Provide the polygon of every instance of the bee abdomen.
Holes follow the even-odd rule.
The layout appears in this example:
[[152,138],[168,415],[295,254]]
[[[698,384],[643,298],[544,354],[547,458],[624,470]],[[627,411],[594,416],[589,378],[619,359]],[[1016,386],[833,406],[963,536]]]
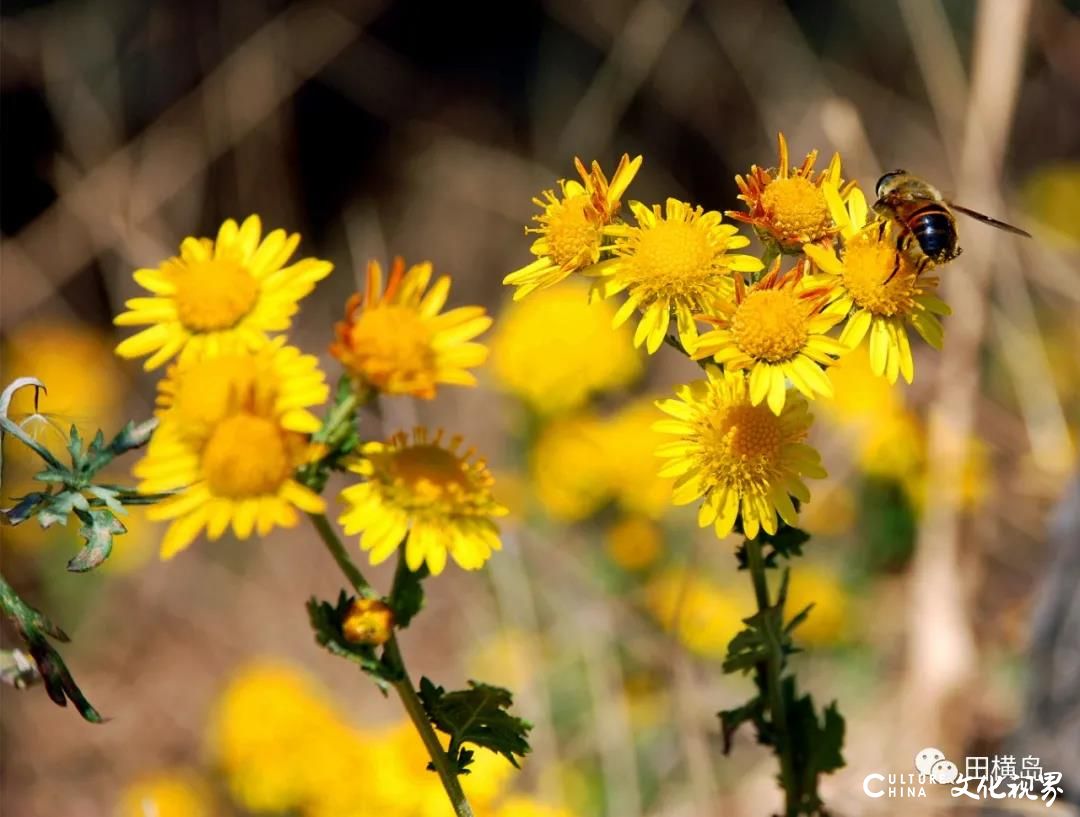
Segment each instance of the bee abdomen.
[[916,239],[923,253],[936,263],[944,263],[954,258],[958,253],[955,221],[949,212],[939,205],[932,205],[913,214],[908,221],[908,228]]

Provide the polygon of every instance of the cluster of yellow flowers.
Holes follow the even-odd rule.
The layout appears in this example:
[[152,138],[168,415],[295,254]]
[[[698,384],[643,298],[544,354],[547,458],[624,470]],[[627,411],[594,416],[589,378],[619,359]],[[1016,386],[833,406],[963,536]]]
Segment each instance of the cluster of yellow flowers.
[[[160,547],[163,558],[170,558],[204,532],[214,541],[230,528],[239,539],[298,524],[299,512],[324,513],[326,501],[298,476],[298,469],[318,459],[324,450],[311,439],[324,425],[311,409],[325,402],[330,391],[316,358],[289,345],[284,335],[301,300],[333,269],[329,262],[309,257],[290,263],[301,237],[277,229],[263,236],[259,217],[251,216],[241,224],[226,220],[215,238],[186,238],[178,256],[166,260],[156,269],[137,269],[133,278],[152,295],[130,299],[114,323],[147,327],[120,343],[116,351],[123,357],[149,356],[144,366],[150,371],[174,360],[158,385],[157,416],[160,422],[144,458],[135,468],[141,492],[174,494],[150,511],[151,518],[171,521]],[[449,556],[466,569],[478,568],[500,543],[492,517],[506,512],[491,496],[491,475],[471,450],[460,451],[461,439],[419,429],[362,445],[349,467],[363,479],[341,493],[346,509],[340,520],[349,534],[359,534],[374,563],[390,556],[404,541],[407,564],[414,570],[426,562],[432,573],[441,572]],[[353,382],[354,391],[365,399],[381,394],[434,398],[438,384],[475,384],[469,369],[484,362],[488,350],[473,339],[490,327],[491,319],[477,306],[444,310],[451,283],[446,275],[433,281],[429,262],[407,268],[397,258],[385,283],[379,263],[368,264],[364,291],[351,297],[330,349]]]
[[[434,817],[446,814],[449,808],[436,775],[423,770],[428,758],[419,737],[407,723],[364,729],[351,724],[316,682],[290,665],[275,661],[260,661],[240,667],[214,705],[208,729],[208,747],[214,769],[219,773],[231,800],[249,814],[295,814],[299,817]],[[208,782],[193,771],[161,772],[134,781],[120,797],[119,817],[205,817],[216,812]],[[570,813],[508,790],[512,769],[492,752],[478,750],[472,773],[461,780],[478,817],[571,817]]]
[[656,453],[667,460],[660,475],[674,479],[674,503],[685,504],[700,500],[699,523],[724,538],[740,523],[746,536],[777,532],[779,518],[794,526],[799,503],[810,499],[804,479],[825,477],[818,453],[804,442],[812,420],[807,401],[834,392],[827,370],[849,351],[867,345],[872,372],[893,384],[901,376],[910,383],[915,370],[907,330],[913,329],[935,348],[943,341],[939,317],[949,310],[935,294],[939,279],[921,272],[901,248],[892,223],[873,215],[856,183],[842,181],[838,155],[823,172],[815,173],[816,151],[797,168],[790,165],[786,140],[781,134],[779,167],[768,171],[754,166],[747,177],[736,180],[748,210],[727,215],[752,225],[773,264],[736,252],[750,244],[720,213],[674,199],[650,206],[631,200],[632,224],[619,219],[620,199],[642,164],[624,155],[610,183],[595,162],[590,170],[577,163],[581,181],[560,182],[561,195],[549,190],[536,203],[542,207],[532,251],[538,260],[506,276],[518,299],[576,274],[590,281],[594,299],[625,296],[611,320],[615,328],[638,316],[632,344],[654,354],[666,341],[704,364],[706,378],[677,389],[675,397],[656,403],[669,417],[653,427],[677,438],[659,447]]

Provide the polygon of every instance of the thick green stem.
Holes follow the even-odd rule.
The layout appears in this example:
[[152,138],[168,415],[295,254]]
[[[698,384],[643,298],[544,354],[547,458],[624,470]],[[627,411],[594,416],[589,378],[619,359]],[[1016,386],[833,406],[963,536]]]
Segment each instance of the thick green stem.
[[[443,749],[413,685],[395,636],[391,636],[385,647],[385,659],[400,672],[401,679],[392,684],[404,706],[426,749],[454,810],[456,817],[475,817],[462,789],[452,760]],[[323,543],[356,592],[365,597],[378,597],[377,593],[349,557],[347,551],[324,514],[308,514]]]
[[[772,627],[766,627],[768,653],[763,672],[765,685],[766,699],[774,732],[775,748],[780,764],[780,780],[785,793],[785,817],[795,817],[799,812],[799,797],[787,717],[781,686],[781,677],[784,659],[779,633],[774,632]],[[746,541],[749,568],[759,611],[764,611],[771,607],[761,544],[756,538]]]

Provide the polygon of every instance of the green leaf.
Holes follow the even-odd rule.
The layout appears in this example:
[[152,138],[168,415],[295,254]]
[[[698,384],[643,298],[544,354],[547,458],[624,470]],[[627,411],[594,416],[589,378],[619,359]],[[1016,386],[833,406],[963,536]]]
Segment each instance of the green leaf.
[[21,524],[36,514],[39,506],[49,498],[50,494],[42,492],[32,492],[18,499],[16,503],[12,508],[1,511],[7,524],[14,526]]
[[526,738],[533,725],[507,712],[512,705],[512,695],[508,690],[470,680],[468,689],[448,692],[425,677],[420,680],[419,695],[429,719],[436,728],[450,736],[448,752],[457,764],[459,773],[466,773],[473,754],[462,746],[467,743],[488,749],[503,756],[515,767],[519,766],[518,760],[531,750]]
[[825,709],[821,718],[817,715],[812,697],[808,694],[797,695],[795,677],[789,676],[782,681],[782,693],[785,700],[795,771],[800,792],[800,801],[805,814],[817,814],[823,805],[817,790],[820,776],[842,768],[844,764],[842,749],[845,731],[845,722],[833,701]]
[[723,739],[723,753],[726,755],[730,753],[732,746],[732,736],[743,723],[750,722],[756,726],[759,736],[770,728],[765,719],[766,708],[764,701],[759,695],[742,705],[731,709],[721,711],[718,715],[720,719]]
[[111,509],[97,509],[93,510],[76,512],[83,523],[79,530],[79,534],[87,544],[67,563],[67,570],[74,572],[86,572],[101,564],[110,556],[113,543],[113,536],[126,533],[126,528],[115,516]]
[[423,564],[418,571],[411,571],[405,562],[404,558],[399,558],[390,597],[388,602],[394,614],[395,626],[402,630],[408,626],[414,616],[422,609],[424,602],[424,593],[422,582],[429,575],[427,566]]
[[373,678],[385,695],[389,686],[403,677],[401,672],[379,658],[373,645],[353,644],[346,640],[341,628],[341,622],[355,599],[341,591],[336,605],[320,601],[313,597],[307,603],[308,614],[317,642],[333,654],[358,664],[363,671]]
[[68,516],[75,510],[88,511],[89,505],[85,497],[78,490],[66,490],[49,496],[43,503],[37,514],[38,523],[43,528],[47,528],[55,524],[67,524]]
[[[802,546],[811,538],[809,534],[796,527],[781,523],[777,533],[769,534],[763,531],[759,532],[758,539],[763,544],[763,561],[766,568],[776,568],[779,558],[788,559],[803,555]],[[744,571],[749,567],[745,541],[735,550],[739,569]]]
[[[0,609],[12,622],[21,638],[25,642],[49,697],[59,706],[66,706],[69,699],[86,721],[100,723],[104,720],[82,693],[60,655],[48,641],[48,636],[64,642],[69,640],[67,635],[44,615],[24,602],[0,574]],[[24,671],[21,678],[32,680]]]

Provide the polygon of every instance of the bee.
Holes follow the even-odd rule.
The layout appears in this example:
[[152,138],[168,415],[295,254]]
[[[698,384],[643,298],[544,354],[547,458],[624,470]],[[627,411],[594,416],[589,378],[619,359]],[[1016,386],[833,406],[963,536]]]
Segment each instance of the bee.
[[[915,265],[918,274],[931,264],[943,264],[956,258],[961,252],[958,242],[955,218],[952,211],[958,211],[989,225],[1030,239],[1031,234],[1019,228],[946,200],[935,187],[903,170],[895,170],[882,175],[876,185],[877,199],[871,209],[898,227],[897,249],[905,253]],[[896,266],[886,282],[895,275],[899,265],[899,257]]]

